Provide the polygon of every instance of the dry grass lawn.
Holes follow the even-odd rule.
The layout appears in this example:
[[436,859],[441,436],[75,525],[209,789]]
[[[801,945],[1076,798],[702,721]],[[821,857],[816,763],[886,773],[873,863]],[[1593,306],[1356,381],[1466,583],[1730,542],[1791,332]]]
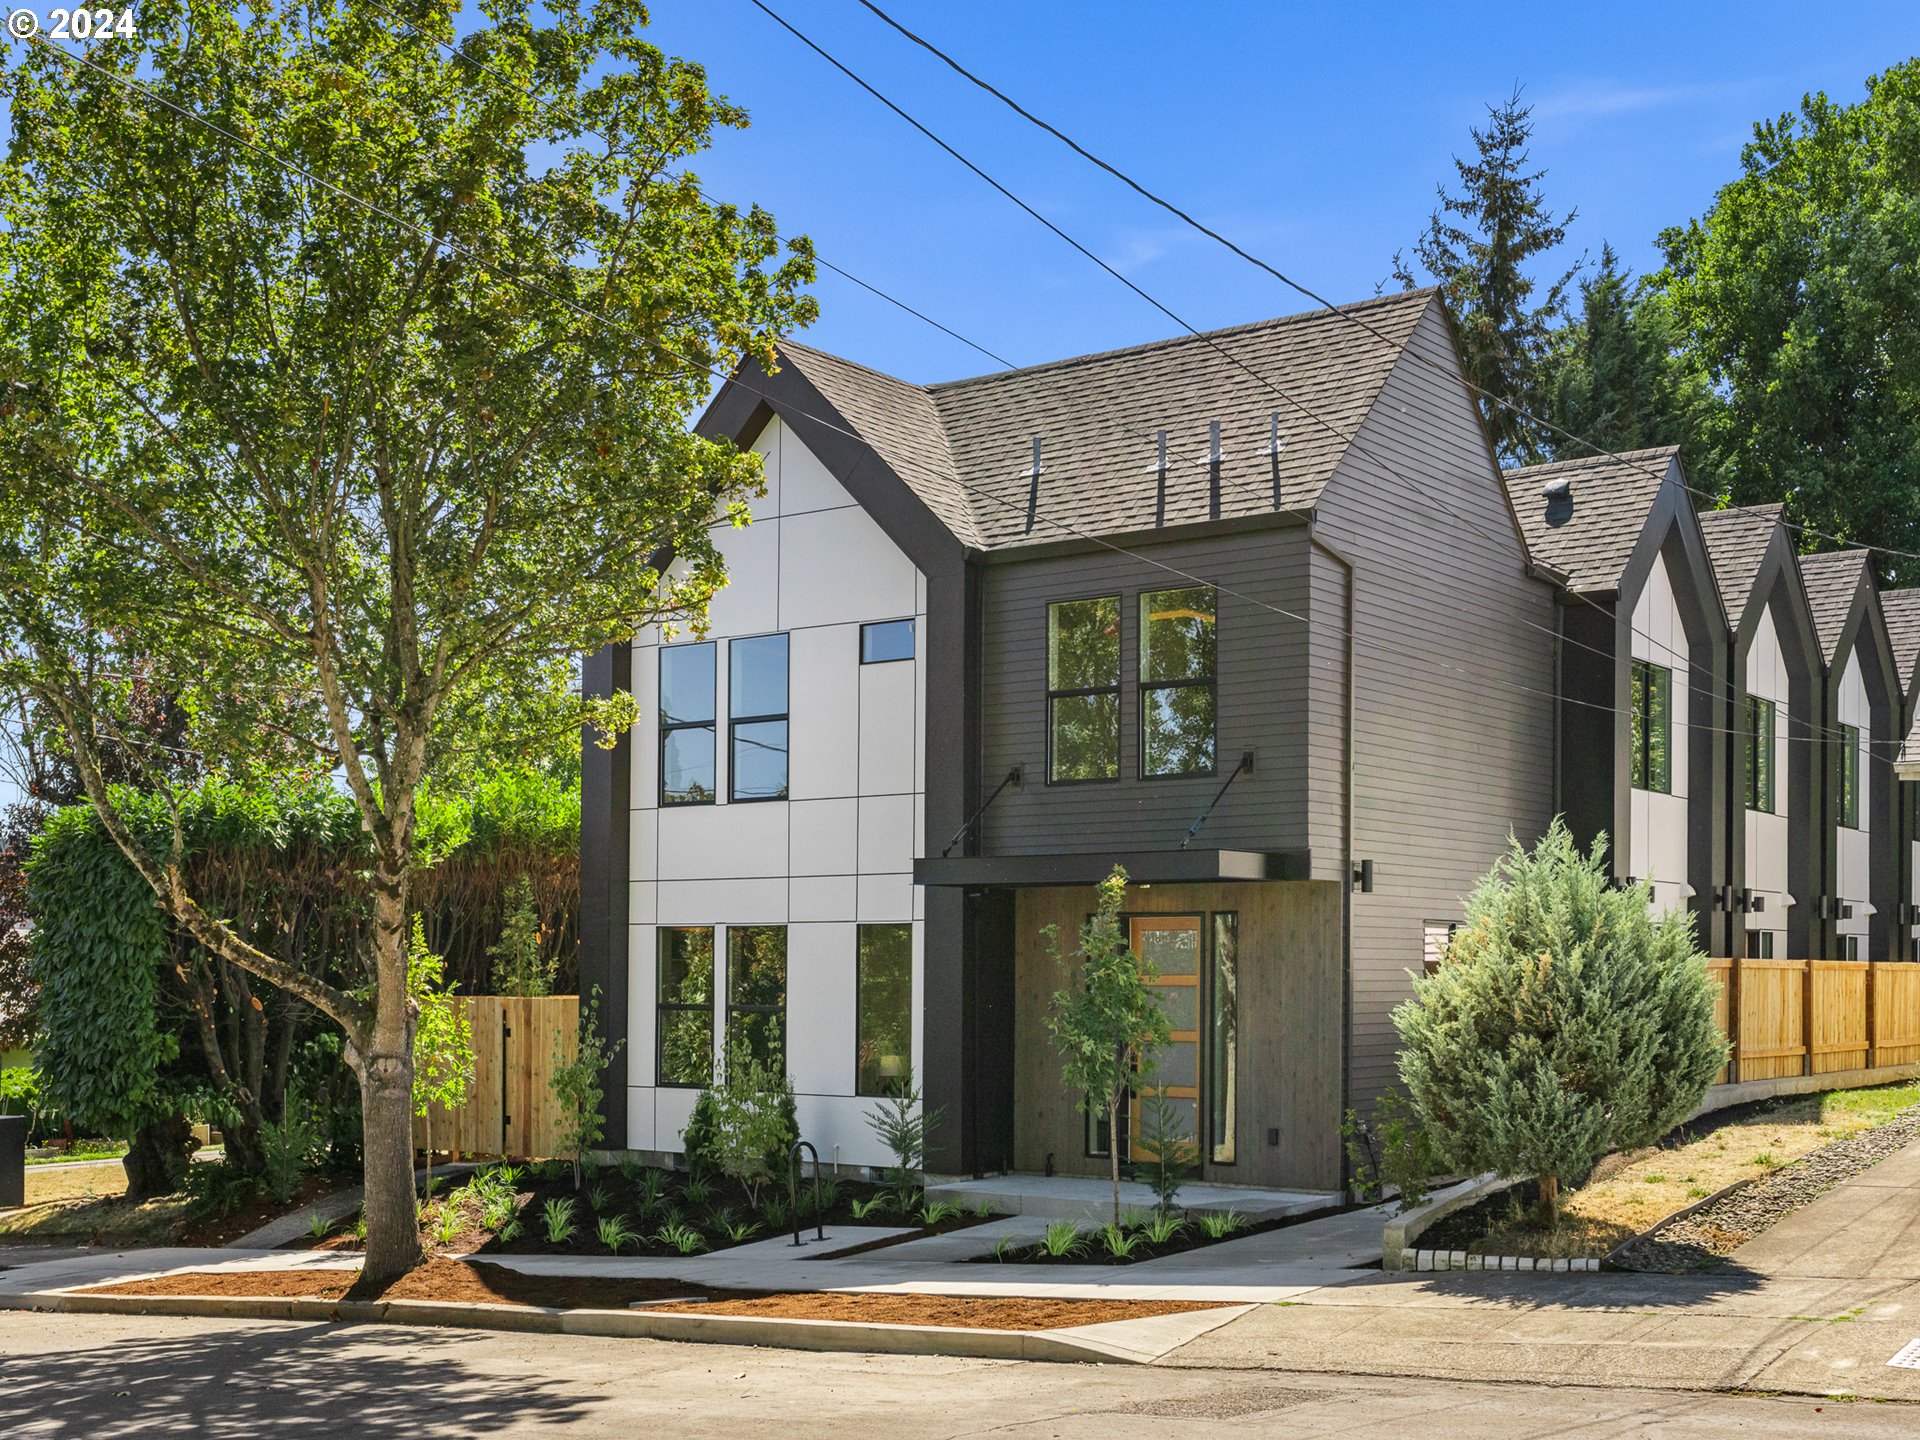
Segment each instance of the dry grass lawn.
[[1718,1125],[1709,1117],[1657,1147],[1606,1157],[1584,1187],[1563,1196],[1561,1228],[1547,1233],[1518,1217],[1467,1247],[1475,1253],[1554,1256],[1600,1256],[1663,1218],[1734,1183],[1761,1175],[1799,1158],[1832,1141],[1882,1123],[1920,1102],[1920,1082],[1792,1098]]
[[124,1165],[116,1162],[70,1168],[28,1167],[25,1177],[25,1199],[28,1207],[54,1201],[111,1197],[125,1194],[127,1183]]

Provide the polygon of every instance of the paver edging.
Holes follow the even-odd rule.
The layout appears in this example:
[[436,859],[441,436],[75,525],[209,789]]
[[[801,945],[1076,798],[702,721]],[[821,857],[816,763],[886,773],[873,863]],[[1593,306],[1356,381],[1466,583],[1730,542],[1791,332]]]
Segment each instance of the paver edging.
[[1437,1221],[1516,1183],[1513,1178],[1488,1172],[1467,1183],[1456,1192],[1403,1212],[1387,1222],[1382,1232],[1382,1268],[1389,1271],[1415,1268],[1407,1261],[1415,1252],[1409,1248],[1412,1241]]
[[307,1297],[155,1296],[49,1291],[0,1296],[0,1310],[389,1324],[625,1337],[814,1350],[1092,1363],[1144,1363],[1153,1357],[1084,1332],[997,1330],[643,1310],[567,1309],[438,1301],[340,1301]]
[[1555,1273],[1598,1273],[1605,1261],[1595,1257],[1544,1257],[1478,1254],[1462,1250],[1420,1250],[1403,1251],[1399,1270],[1426,1272],[1485,1270],[1489,1271]]

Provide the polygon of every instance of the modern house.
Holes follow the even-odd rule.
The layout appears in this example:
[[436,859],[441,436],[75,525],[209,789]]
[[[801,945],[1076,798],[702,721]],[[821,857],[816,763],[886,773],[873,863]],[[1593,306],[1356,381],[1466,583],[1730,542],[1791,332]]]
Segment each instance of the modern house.
[[1703,512],[1699,519],[1732,632],[1727,701],[1716,708],[1729,745],[1727,901],[1733,928],[1728,953],[1757,959],[1808,955],[1816,933],[1817,897],[1822,894],[1820,828],[1813,821],[1824,805],[1823,738],[1824,660],[1781,505],[1768,505]]
[[[767,485],[750,525],[715,530],[730,575],[701,634],[643,633],[586,661],[589,691],[633,693],[643,718],[611,751],[585,748],[581,972],[619,1049],[605,1100],[611,1145],[671,1157],[717,1059],[742,1052],[786,1068],[804,1135],[830,1164],[887,1162],[866,1118],[877,1098],[922,1084],[934,1172],[1104,1175],[1112,1152],[1139,1153],[1146,1110],[1168,1110],[1196,1143],[1202,1180],[1331,1194],[1345,1183],[1339,1122],[1396,1081],[1393,1009],[1463,916],[1463,898],[1497,858],[1563,813],[1583,841],[1605,834],[1617,878],[1648,881],[1656,908],[1692,916],[1702,945],[1719,955],[1911,957],[1920,823],[1891,763],[1920,693],[1920,591],[1879,596],[1860,552],[1799,558],[1778,506],[1700,514],[1674,449],[1499,470],[1436,294],[1410,294],[948,383],[920,386],[786,340],[772,369],[745,363],[712,400],[699,431],[760,455]],[[1045,1022],[1097,884],[1117,863],[1127,871],[1126,934],[1155,970],[1174,1040],[1115,1135],[1064,1088]]]
[[802,1130],[830,1161],[872,1165],[885,1159],[861,1116],[911,1068],[939,1113],[932,1168],[1104,1174],[1109,1146],[1136,1144],[1139,1104],[1121,1136],[1106,1135],[1062,1088],[1044,1021],[1063,974],[1044,927],[1069,949],[1109,868],[1127,868],[1129,937],[1155,967],[1176,1027],[1154,1087],[1191,1125],[1207,1179],[1332,1192],[1343,1183],[1339,1119],[1394,1080],[1391,1009],[1510,834],[1535,836],[1553,814],[1554,587],[1532,568],[1435,294],[1422,291],[1324,312],[924,388],[788,342],[773,372],[746,365],[714,399],[700,427],[765,457],[768,491],[751,526],[718,535],[732,577],[702,637],[643,635],[591,660],[589,686],[631,688],[645,718],[611,753],[589,753],[583,838],[584,974],[604,989],[626,1076],[609,1094],[609,1129],[635,1151],[674,1152],[710,1058],[739,1042],[782,1057],[796,1085]]
[[1698,518],[1674,448],[1508,469],[1504,477],[1534,560],[1560,576],[1559,809],[1582,845],[1606,835],[1616,877],[1648,881],[1656,908],[1695,914],[1708,947],[1723,942],[1728,923],[1716,889],[1726,869],[1725,774],[1726,737],[1718,715],[1727,689],[1727,620]]
[[1899,840],[1896,846],[1901,909],[1893,928],[1896,944],[1893,958],[1913,959],[1920,955],[1920,783],[1920,749],[1914,732],[1920,719],[1920,588],[1881,591],[1881,605],[1897,673],[1901,680],[1904,698],[1899,725],[1901,743],[1894,753],[1898,795]]
[[1864,550],[1848,550],[1801,557],[1800,568],[1828,673],[1820,725],[1826,740],[1824,774],[1827,802],[1821,836],[1826,845],[1819,910],[1827,944],[1817,946],[1839,960],[1891,955],[1899,894],[1896,846],[1897,782],[1894,765],[1904,698],[1873,576]]

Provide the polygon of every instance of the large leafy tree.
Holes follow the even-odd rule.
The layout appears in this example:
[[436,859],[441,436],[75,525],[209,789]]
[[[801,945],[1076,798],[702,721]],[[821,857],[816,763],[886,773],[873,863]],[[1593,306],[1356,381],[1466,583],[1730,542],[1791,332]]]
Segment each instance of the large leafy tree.
[[[0,684],[29,693],[64,730],[89,801],[177,924],[211,952],[295,994],[339,1023],[363,1091],[369,1280],[388,1279],[417,1261],[410,1132],[414,1014],[406,984],[409,885],[423,854],[417,801],[428,773],[517,745],[524,716],[578,725],[582,705],[558,705],[575,657],[659,620],[698,619],[723,572],[707,527],[743,507],[759,480],[753,458],[691,434],[685,421],[721,370],[748,352],[770,362],[773,334],[811,319],[809,254],[783,250],[770,215],[710,204],[683,167],[742,112],[710,92],[703,71],[645,44],[637,0],[551,4],[536,18],[524,0],[494,0],[459,27],[446,4],[409,0],[407,25],[358,0],[236,7],[228,0],[153,0],[135,37],[92,44],[79,59],[42,44],[13,48],[3,78],[14,134],[0,180]],[[367,834],[370,920],[352,984],[296,971],[249,943],[193,894],[176,856],[122,822],[99,761],[105,737],[136,746],[117,694],[136,659],[190,718],[188,742],[216,771],[295,761],[335,773]],[[631,703],[592,716],[603,726],[630,720]]]
[[[1709,375],[1724,399],[1708,435],[1734,503],[1785,501],[1790,518],[1840,537],[1920,551],[1920,58],[1869,79],[1865,99],[1849,107],[1818,93],[1804,99],[1798,111],[1758,125],[1742,156],[1742,175],[1720,191],[1705,216],[1662,233],[1667,268],[1654,278],[1682,346]],[[1882,577],[1910,585],[1920,575],[1910,561],[1880,560]]]
[[[1542,286],[1531,273],[1542,255],[1561,246],[1576,212],[1554,216],[1539,185],[1546,170],[1530,168],[1531,109],[1517,91],[1502,104],[1489,107],[1487,126],[1472,128],[1473,158],[1454,160],[1459,190],[1437,187],[1439,203],[1413,250],[1419,268],[1440,288],[1457,325],[1467,377],[1482,390],[1481,409],[1498,455],[1507,463],[1535,460],[1544,454],[1543,437],[1511,407],[1537,415],[1540,402],[1540,367],[1554,327],[1564,318],[1578,263]],[[1420,276],[1401,254],[1394,255],[1394,277],[1409,289],[1420,283]]]

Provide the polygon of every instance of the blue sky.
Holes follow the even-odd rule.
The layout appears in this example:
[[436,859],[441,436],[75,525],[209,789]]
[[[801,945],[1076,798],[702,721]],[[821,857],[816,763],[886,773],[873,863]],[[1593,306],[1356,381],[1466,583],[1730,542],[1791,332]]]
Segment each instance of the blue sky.
[[[1808,90],[1854,101],[1869,75],[1920,51],[1920,21],[1910,3],[1667,5],[1183,4],[887,0],[886,9],[1094,150],[1334,300],[1365,298],[1419,231],[1473,124],[1519,83],[1535,107],[1534,157],[1556,209],[1578,208],[1568,256],[1610,240],[1635,271],[1657,267],[1659,229],[1701,214],[1737,167],[1754,121],[1793,108]],[[695,165],[710,193],[768,206],[786,231],[810,234],[822,255],[1021,365],[1161,337],[1178,328],[990,190],[743,0],[657,0],[651,38],[664,49],[705,63],[713,86],[749,109],[752,128],[725,136]],[[1303,308],[1299,298],[1140,200],[886,28],[853,0],[767,0],[774,8],[1116,267],[1198,326],[1228,325]],[[823,270],[811,343],[920,382],[1000,367]]]

